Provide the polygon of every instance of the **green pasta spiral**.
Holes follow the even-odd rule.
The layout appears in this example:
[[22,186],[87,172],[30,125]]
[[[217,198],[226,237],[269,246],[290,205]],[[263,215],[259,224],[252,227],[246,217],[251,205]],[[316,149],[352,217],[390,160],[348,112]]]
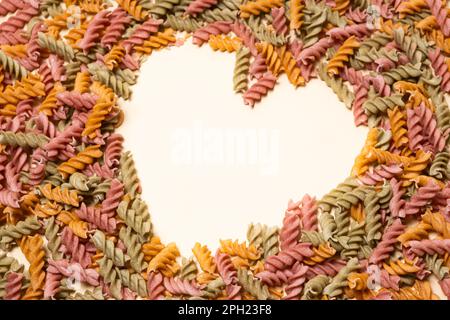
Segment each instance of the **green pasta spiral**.
[[49,139],[48,137],[42,134],[31,133],[31,132],[27,133],[19,132],[15,133],[11,131],[0,131],[0,144],[10,145],[14,147],[18,146],[24,148],[30,148],[34,149],[38,148],[42,148],[48,143]]
[[3,51],[0,51],[0,63],[7,72],[17,79],[21,79],[29,74],[28,73],[28,72],[20,63],[4,53]]
[[234,69],[233,82],[233,87],[235,92],[243,92],[247,90],[248,82],[248,74],[250,62],[250,52],[248,48],[242,47],[237,51],[236,56],[236,60]]
[[270,298],[270,294],[267,286],[265,285],[259,280],[253,277],[254,276],[244,269],[238,269],[237,274],[238,280],[244,289],[259,300],[266,300]]

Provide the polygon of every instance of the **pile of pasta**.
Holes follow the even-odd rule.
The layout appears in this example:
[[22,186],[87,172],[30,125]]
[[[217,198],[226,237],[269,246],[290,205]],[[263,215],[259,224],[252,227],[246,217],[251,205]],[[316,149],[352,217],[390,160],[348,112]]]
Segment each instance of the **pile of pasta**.
[[[430,0],[289,0],[0,0],[0,128],[0,298],[9,299],[436,299],[450,296],[450,219],[449,148],[450,112],[445,98],[450,89],[450,21],[446,1]],[[197,242],[190,258],[182,258],[176,244],[163,241],[154,232],[148,207],[142,198],[139,179],[131,154],[123,149],[123,137],[114,131],[124,120],[121,101],[131,98],[131,86],[136,83],[139,66],[155,51],[191,42],[237,57],[231,86],[251,108],[273,89],[279,77],[286,77],[294,87],[304,86],[316,76],[326,83],[354,115],[355,126],[369,126],[367,139],[347,179],[320,199],[306,195],[298,201],[289,201],[281,226],[249,225],[246,241],[223,239],[215,252]],[[28,262],[23,265],[16,259],[20,252]]]

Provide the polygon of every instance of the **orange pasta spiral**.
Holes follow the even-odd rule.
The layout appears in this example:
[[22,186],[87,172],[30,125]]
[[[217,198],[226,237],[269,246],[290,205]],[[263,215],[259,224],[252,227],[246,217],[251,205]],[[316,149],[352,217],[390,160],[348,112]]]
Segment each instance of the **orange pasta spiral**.
[[350,209],[350,214],[353,219],[359,223],[363,222],[365,219],[365,212],[362,203],[358,203],[357,205],[353,205]]
[[403,2],[398,6],[397,11],[399,14],[400,12],[400,18],[403,18],[408,15],[412,15],[423,10],[425,8],[427,8],[427,4],[426,0],[410,0]]
[[231,37],[224,35],[211,35],[208,42],[210,46],[214,51],[229,52],[234,52],[238,50],[241,46],[241,42],[242,42],[239,38],[235,37]]
[[304,259],[304,263],[308,265],[312,265],[319,264],[329,258],[335,255],[336,251],[328,242],[327,242],[320,244],[318,248],[313,248],[314,255],[310,257],[305,260]]
[[292,54],[289,50],[286,49],[286,46],[284,46],[280,48],[280,57],[282,64],[283,69],[287,76],[290,83],[294,85],[296,87],[305,85],[305,80],[301,75],[301,71],[299,67],[298,68],[297,63]]
[[445,238],[450,238],[450,222],[448,222],[443,214],[439,212],[432,212],[429,210],[424,214],[422,215],[422,219],[424,223],[431,225],[432,229],[443,236]]
[[409,164],[405,165],[404,171],[401,177],[403,181],[402,184],[404,187],[408,187],[413,183],[413,179],[419,176],[423,170],[427,167],[429,162],[431,158],[431,154],[427,153],[422,150],[417,150],[416,157],[411,160]]
[[266,61],[266,63],[269,69],[272,73],[273,75],[277,76],[281,70],[282,66],[281,60],[280,57],[275,48],[272,44],[265,42],[263,42],[256,45],[258,52],[262,54]]
[[88,13],[94,14],[99,12],[107,7],[107,4],[101,0],[79,0],[78,4],[79,4],[81,10],[82,10]]
[[403,275],[412,274],[417,272],[421,269],[419,267],[414,265],[414,261],[402,260],[398,260],[394,261],[389,261],[389,264],[385,263],[383,263],[383,267],[389,274],[402,276]]
[[411,227],[410,227],[402,234],[397,238],[399,242],[406,246],[407,246],[407,242],[413,240],[419,240],[423,239],[428,238],[429,233],[432,229],[431,225],[422,221],[417,224]]
[[76,76],[74,86],[74,90],[80,93],[85,93],[89,92],[89,88],[91,84],[90,72],[86,71],[81,71],[83,72],[78,72]]
[[44,270],[45,258],[45,252],[43,248],[43,241],[41,236],[37,234],[33,236],[29,236],[25,237],[21,246],[25,256],[30,264],[29,270],[30,276],[30,285],[25,294],[23,298],[25,300],[37,300],[42,298],[46,274]]
[[73,173],[84,169],[88,165],[93,163],[95,159],[102,157],[103,153],[100,149],[100,145],[92,145],[87,147],[82,151],[75,156],[71,158],[67,161],[58,166],[58,170],[61,175],[63,179],[67,179],[69,175],[73,174]]
[[55,202],[47,202],[43,204],[37,204],[34,209],[33,212],[35,215],[41,218],[45,218],[56,215],[60,213],[62,209],[62,207]]
[[153,259],[163,248],[164,250],[164,246],[161,242],[159,237],[155,236],[153,236],[150,240],[142,245],[142,251],[144,255],[144,260],[148,262],[149,261]]
[[27,56],[27,46],[22,44],[19,44],[15,45],[1,45],[0,48],[4,53],[15,59],[19,59],[24,58]]
[[107,68],[111,70],[118,66],[125,54],[125,48],[122,47],[124,46],[118,45],[114,45],[109,52],[105,55],[105,59],[104,62]]
[[220,240],[220,250],[222,253],[226,253],[232,256],[238,256],[245,259],[254,260],[258,260],[260,257],[260,253],[254,245],[250,245],[248,248],[245,242],[244,242],[240,244],[237,240],[233,242],[232,240]]
[[201,269],[206,272],[213,273],[216,271],[216,265],[210,251],[206,245],[205,246],[201,246],[201,244],[197,242],[194,246],[192,250],[193,253],[197,260],[199,264]]
[[363,290],[367,289],[367,285],[369,276],[367,273],[359,273],[353,272],[348,275],[347,279],[348,283],[348,287],[351,289],[360,291]]
[[400,288],[400,291],[391,291],[393,299],[398,300],[440,300],[432,291],[431,285],[430,285],[429,281],[422,281],[416,280],[413,286]]
[[140,21],[144,20],[148,15],[147,11],[144,10],[142,6],[138,5],[138,1],[134,0],[117,0],[117,3],[126,11],[137,20]]
[[102,122],[111,111],[114,105],[110,100],[106,98],[101,97],[97,102],[92,109],[88,116],[86,123],[85,128],[82,133],[83,136],[88,136],[91,138],[95,138],[97,135],[97,131],[101,126]]
[[52,200],[56,202],[71,205],[77,207],[79,206],[79,200],[78,194],[76,190],[71,190],[67,188],[62,188],[59,186],[52,188],[52,184],[48,183],[46,185],[38,187],[39,189],[44,197],[45,197],[49,200]]
[[52,116],[53,114],[53,110],[57,108],[58,107],[57,100],[57,95],[62,92],[64,91],[64,89],[60,83],[56,83],[55,85],[50,91],[39,107],[38,110],[48,116]]
[[335,3],[335,8],[334,6],[333,10],[339,12],[340,15],[344,15],[350,5],[350,0],[336,0]]
[[406,125],[406,117],[404,113],[397,106],[392,110],[388,110],[389,123],[390,123],[392,134],[393,141],[393,145],[397,148],[402,148],[406,145],[408,145],[408,141]]
[[174,243],[170,243],[163,249],[149,262],[147,272],[155,271],[159,270],[160,272],[169,274],[176,270],[176,258],[180,255],[179,251],[177,247]]
[[371,129],[370,129],[366,139],[365,144],[362,149],[360,153],[356,158],[352,169],[352,174],[355,175],[361,175],[365,173],[367,171],[372,160],[367,157],[367,154],[371,148],[375,146],[378,140],[378,130],[377,128],[373,128]]
[[280,7],[284,4],[282,0],[257,0],[255,1],[249,1],[244,4],[240,6],[240,17],[245,19],[250,17],[252,15],[258,15],[262,13],[268,13],[272,7]]
[[300,29],[303,23],[303,19],[304,13],[303,15],[304,4],[303,0],[291,0],[290,9],[290,28],[296,30]]
[[360,44],[357,40],[355,36],[352,36],[347,39],[339,48],[335,54],[328,63],[327,67],[327,71],[329,75],[338,75],[344,67],[346,62],[348,62],[350,58],[354,53],[355,49],[359,48]]
[[170,28],[166,28],[163,32],[158,32],[157,34],[153,35],[141,45],[134,47],[135,51],[139,53],[143,53],[149,55],[151,54],[153,50],[157,49],[161,49],[170,45],[171,44],[176,42],[175,34],[174,30]]

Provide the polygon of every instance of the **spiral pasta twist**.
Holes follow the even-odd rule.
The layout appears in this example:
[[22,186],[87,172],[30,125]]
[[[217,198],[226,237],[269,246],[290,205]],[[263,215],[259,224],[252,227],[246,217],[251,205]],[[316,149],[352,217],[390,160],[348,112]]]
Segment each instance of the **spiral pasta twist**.
[[343,68],[346,62],[348,62],[350,58],[354,53],[357,48],[359,48],[360,44],[357,40],[355,36],[352,36],[346,40],[339,48],[333,57],[329,61],[327,65],[327,71],[329,75],[338,75]]
[[58,166],[58,171],[65,180],[72,174],[80,170],[82,170],[88,165],[93,163],[95,159],[102,157],[103,153],[100,149],[100,145],[90,145],[80,152],[75,156],[69,159],[68,161],[64,162]]

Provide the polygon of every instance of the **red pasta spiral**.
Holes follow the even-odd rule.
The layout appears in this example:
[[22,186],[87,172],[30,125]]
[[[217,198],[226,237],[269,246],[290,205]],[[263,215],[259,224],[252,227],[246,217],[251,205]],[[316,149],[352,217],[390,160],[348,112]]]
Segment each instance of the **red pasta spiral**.
[[397,237],[404,232],[405,228],[400,219],[396,219],[385,231],[383,235],[381,240],[373,251],[369,259],[369,263],[373,264],[377,264],[387,259],[394,250],[394,245],[398,242]]
[[271,72],[267,72],[243,94],[244,103],[253,107],[255,103],[261,100],[263,96],[267,95],[268,91],[274,88],[277,79]]
[[147,289],[149,297],[149,299],[153,300],[157,300],[164,299],[164,294],[165,288],[163,282],[163,277],[160,273],[150,272],[148,273],[147,284]]
[[303,265],[297,262],[293,267],[292,271],[292,275],[289,277],[288,284],[285,289],[286,294],[283,298],[283,300],[300,300],[300,295],[303,289],[303,286],[306,280],[306,273],[308,270],[308,266]]
[[314,254],[311,248],[311,243],[298,243],[293,247],[287,250],[281,252],[276,255],[271,256],[266,259],[264,266],[266,270],[273,272],[277,270],[281,270],[286,269],[292,266],[296,262],[301,262],[305,257],[309,257]]
[[116,44],[121,37],[126,27],[131,21],[131,16],[129,16],[127,12],[120,7],[118,7],[112,12],[109,18],[110,19],[110,23],[106,29],[100,41],[101,45],[105,47],[110,49],[114,44]]
[[231,22],[227,21],[216,21],[196,30],[193,34],[193,43],[199,46],[203,45],[206,42],[208,42],[210,35],[214,35],[225,34],[229,33],[231,29]]

